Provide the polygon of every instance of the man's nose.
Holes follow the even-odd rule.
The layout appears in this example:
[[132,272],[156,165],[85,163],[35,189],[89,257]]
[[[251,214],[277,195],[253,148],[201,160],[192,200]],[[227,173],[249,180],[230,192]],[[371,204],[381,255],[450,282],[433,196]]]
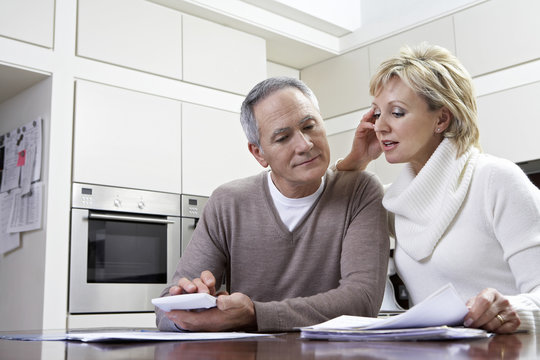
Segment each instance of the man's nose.
[[298,152],[303,153],[310,151],[313,147],[313,143],[310,136],[307,134],[300,132],[299,131],[295,137],[295,142],[296,148]]

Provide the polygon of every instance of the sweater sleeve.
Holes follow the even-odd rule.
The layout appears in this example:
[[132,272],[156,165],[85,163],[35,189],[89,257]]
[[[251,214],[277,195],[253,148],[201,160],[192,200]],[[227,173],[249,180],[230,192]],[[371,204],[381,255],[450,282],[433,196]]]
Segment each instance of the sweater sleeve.
[[508,262],[515,280],[515,284],[521,293],[506,296],[520,317],[521,324],[518,330],[529,330],[534,331],[540,329],[540,267],[537,262],[540,257],[540,190],[533,185],[516,165],[510,162],[502,161],[501,166],[496,167],[491,173],[489,187],[493,202],[490,208],[492,212],[495,235],[504,250],[504,259]]
[[[258,328],[259,331],[278,331],[291,330],[296,327],[313,325],[344,314],[363,316],[377,316],[383,298],[385,285],[389,251],[389,242],[386,212],[382,206],[382,188],[378,180],[371,176],[368,180],[366,186],[354,193],[346,195],[356,198],[354,215],[348,224],[345,236],[342,241],[341,258],[341,278],[337,287],[328,291],[310,296],[285,299],[281,301],[261,302],[254,302]],[[317,281],[317,274],[313,274],[313,282]],[[338,219],[333,220],[337,227]]]

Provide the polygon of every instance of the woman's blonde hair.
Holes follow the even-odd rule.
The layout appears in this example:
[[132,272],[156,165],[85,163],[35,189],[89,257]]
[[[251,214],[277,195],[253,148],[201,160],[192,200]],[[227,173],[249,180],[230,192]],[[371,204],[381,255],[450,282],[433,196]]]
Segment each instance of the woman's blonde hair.
[[392,77],[397,76],[426,101],[430,110],[434,111],[445,107],[452,113],[453,117],[448,128],[443,132],[443,136],[454,141],[458,148],[458,157],[464,153],[471,145],[480,148],[479,141],[479,131],[477,125],[477,106],[471,77],[456,57],[444,48],[423,43],[413,48],[406,46],[401,49],[399,55],[389,59],[381,64],[370,82],[370,92],[373,97],[383,88]]

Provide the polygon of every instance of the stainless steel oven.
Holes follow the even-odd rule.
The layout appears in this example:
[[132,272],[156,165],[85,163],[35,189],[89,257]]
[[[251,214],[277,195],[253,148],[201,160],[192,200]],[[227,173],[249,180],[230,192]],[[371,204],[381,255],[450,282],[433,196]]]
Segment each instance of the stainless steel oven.
[[71,228],[69,311],[71,314],[94,313],[146,312],[155,310],[150,300],[158,296],[171,279],[181,255],[181,194],[175,194],[75,183],[73,189]]
[[198,222],[204,208],[208,200],[209,197],[192,195],[182,194],[181,197],[181,215],[182,233],[181,237],[182,241],[182,254],[191,239],[193,232]]

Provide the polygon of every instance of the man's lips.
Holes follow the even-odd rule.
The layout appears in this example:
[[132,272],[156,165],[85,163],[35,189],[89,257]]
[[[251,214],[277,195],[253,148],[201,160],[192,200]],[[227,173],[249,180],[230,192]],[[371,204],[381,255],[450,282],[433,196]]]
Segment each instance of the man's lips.
[[298,166],[306,165],[311,163],[315,161],[315,160],[319,158],[320,155],[317,155],[307,160],[302,162],[295,165],[295,167]]

